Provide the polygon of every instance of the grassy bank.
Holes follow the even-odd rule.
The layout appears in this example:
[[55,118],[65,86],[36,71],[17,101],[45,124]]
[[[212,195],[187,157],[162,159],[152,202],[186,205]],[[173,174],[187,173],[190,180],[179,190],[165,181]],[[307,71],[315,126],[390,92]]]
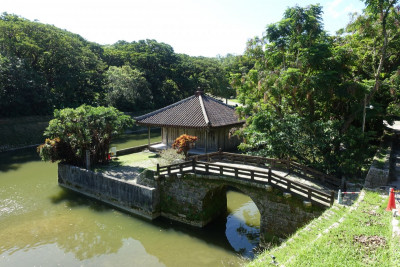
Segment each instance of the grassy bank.
[[52,117],[50,116],[30,116],[26,117],[10,118],[4,119],[0,119],[0,152],[3,151],[14,148],[22,147],[42,143],[44,140],[43,133],[48,124]]
[[[392,237],[392,213],[385,211],[388,199],[387,196],[382,196],[377,193],[368,191],[363,191],[357,202],[352,206],[343,206],[335,204],[332,208],[326,211],[321,217],[316,219],[306,226],[298,231],[279,247],[273,248],[263,253],[248,265],[253,267],[270,266],[347,266],[400,266],[400,240],[398,236]],[[275,256],[275,263],[273,263],[271,255]]]

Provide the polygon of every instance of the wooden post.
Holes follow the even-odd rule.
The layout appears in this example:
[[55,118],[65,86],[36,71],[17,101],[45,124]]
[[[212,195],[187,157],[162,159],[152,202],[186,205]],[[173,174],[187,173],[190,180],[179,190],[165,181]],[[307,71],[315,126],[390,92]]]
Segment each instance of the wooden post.
[[179,166],[180,170],[180,174],[181,172],[182,174],[183,170],[182,164],[183,166],[182,162]]
[[272,171],[271,166],[269,166],[268,175],[268,183],[271,183],[271,179]]
[[254,170],[251,170],[251,180],[254,180]]
[[287,190],[290,191],[291,187],[291,181],[287,181]]
[[169,166],[167,167],[168,173],[169,176],[171,173],[171,166]]
[[150,145],[151,133],[150,127],[148,125],[148,149],[150,149]]
[[166,132],[166,147],[168,150],[168,128],[165,128]]
[[196,173],[195,172],[195,168],[196,162],[194,157],[192,160],[192,172]]
[[207,145],[208,147],[208,132],[206,129],[205,134],[205,148],[204,151],[206,155],[208,151]]
[[330,207],[331,206],[334,204],[334,196],[335,192],[333,191],[331,191]]
[[90,166],[91,168],[90,163],[90,151],[88,150],[86,150],[86,169],[89,170],[90,170]]
[[223,175],[223,166],[218,167],[220,168],[220,175]]
[[209,173],[209,165],[207,162],[205,165],[205,169],[207,174]]
[[238,178],[238,170],[239,169],[235,168],[235,178]]
[[312,194],[312,190],[310,189],[308,189],[308,199],[311,200]]
[[160,175],[160,166],[157,162],[157,170],[156,174],[159,175]]

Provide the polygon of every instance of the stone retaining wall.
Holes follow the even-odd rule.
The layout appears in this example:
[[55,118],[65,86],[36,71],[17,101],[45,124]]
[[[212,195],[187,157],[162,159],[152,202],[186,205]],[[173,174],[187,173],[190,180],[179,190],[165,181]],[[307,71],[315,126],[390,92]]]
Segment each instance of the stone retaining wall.
[[108,176],[103,174],[69,165],[59,164],[58,167],[58,182],[60,186],[73,190],[111,205],[133,214],[139,215],[149,219],[154,219],[160,215],[160,198],[159,189],[148,187]]
[[365,179],[364,188],[376,188],[387,185],[390,179],[390,163],[392,147],[393,143],[391,137],[386,136],[374,158],[370,168]]

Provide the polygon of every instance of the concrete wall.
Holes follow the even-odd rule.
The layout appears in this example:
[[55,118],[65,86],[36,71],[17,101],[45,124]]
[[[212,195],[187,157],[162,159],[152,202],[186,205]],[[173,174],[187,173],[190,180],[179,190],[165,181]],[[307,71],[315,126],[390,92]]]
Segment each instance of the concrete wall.
[[135,214],[142,216],[149,219],[154,219],[160,215],[160,197],[158,189],[132,183],[105,175],[70,165],[60,164],[58,166],[58,182],[60,186],[70,189],[112,205],[113,206],[129,212]]

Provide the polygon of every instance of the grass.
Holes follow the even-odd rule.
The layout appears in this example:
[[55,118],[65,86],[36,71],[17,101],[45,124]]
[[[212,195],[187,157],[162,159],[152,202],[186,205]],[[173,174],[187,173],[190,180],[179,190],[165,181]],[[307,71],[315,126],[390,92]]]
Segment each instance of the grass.
[[29,116],[27,117],[6,118],[0,119],[0,151],[20,147],[42,143],[44,140],[43,133],[49,122],[52,116]]
[[309,224],[296,232],[295,234],[279,247],[273,248],[260,254],[256,259],[248,264],[248,266],[273,266],[271,255],[275,255],[278,265],[291,266],[400,266],[400,241],[398,236],[392,237],[392,213],[385,211],[387,203],[387,197],[383,197],[377,193],[368,191],[364,191],[365,194],[362,200],[358,201],[351,207],[343,206],[336,204],[330,209],[325,212],[321,217],[314,220]]
[[135,168],[139,170],[147,169],[152,170],[156,170],[156,166],[158,162],[158,158],[156,154],[149,152],[143,151],[145,152],[140,152],[126,155],[115,158],[107,165],[100,165],[95,167],[94,170],[96,172],[103,172],[111,169],[115,171],[126,169],[125,167],[129,167],[131,170]]

